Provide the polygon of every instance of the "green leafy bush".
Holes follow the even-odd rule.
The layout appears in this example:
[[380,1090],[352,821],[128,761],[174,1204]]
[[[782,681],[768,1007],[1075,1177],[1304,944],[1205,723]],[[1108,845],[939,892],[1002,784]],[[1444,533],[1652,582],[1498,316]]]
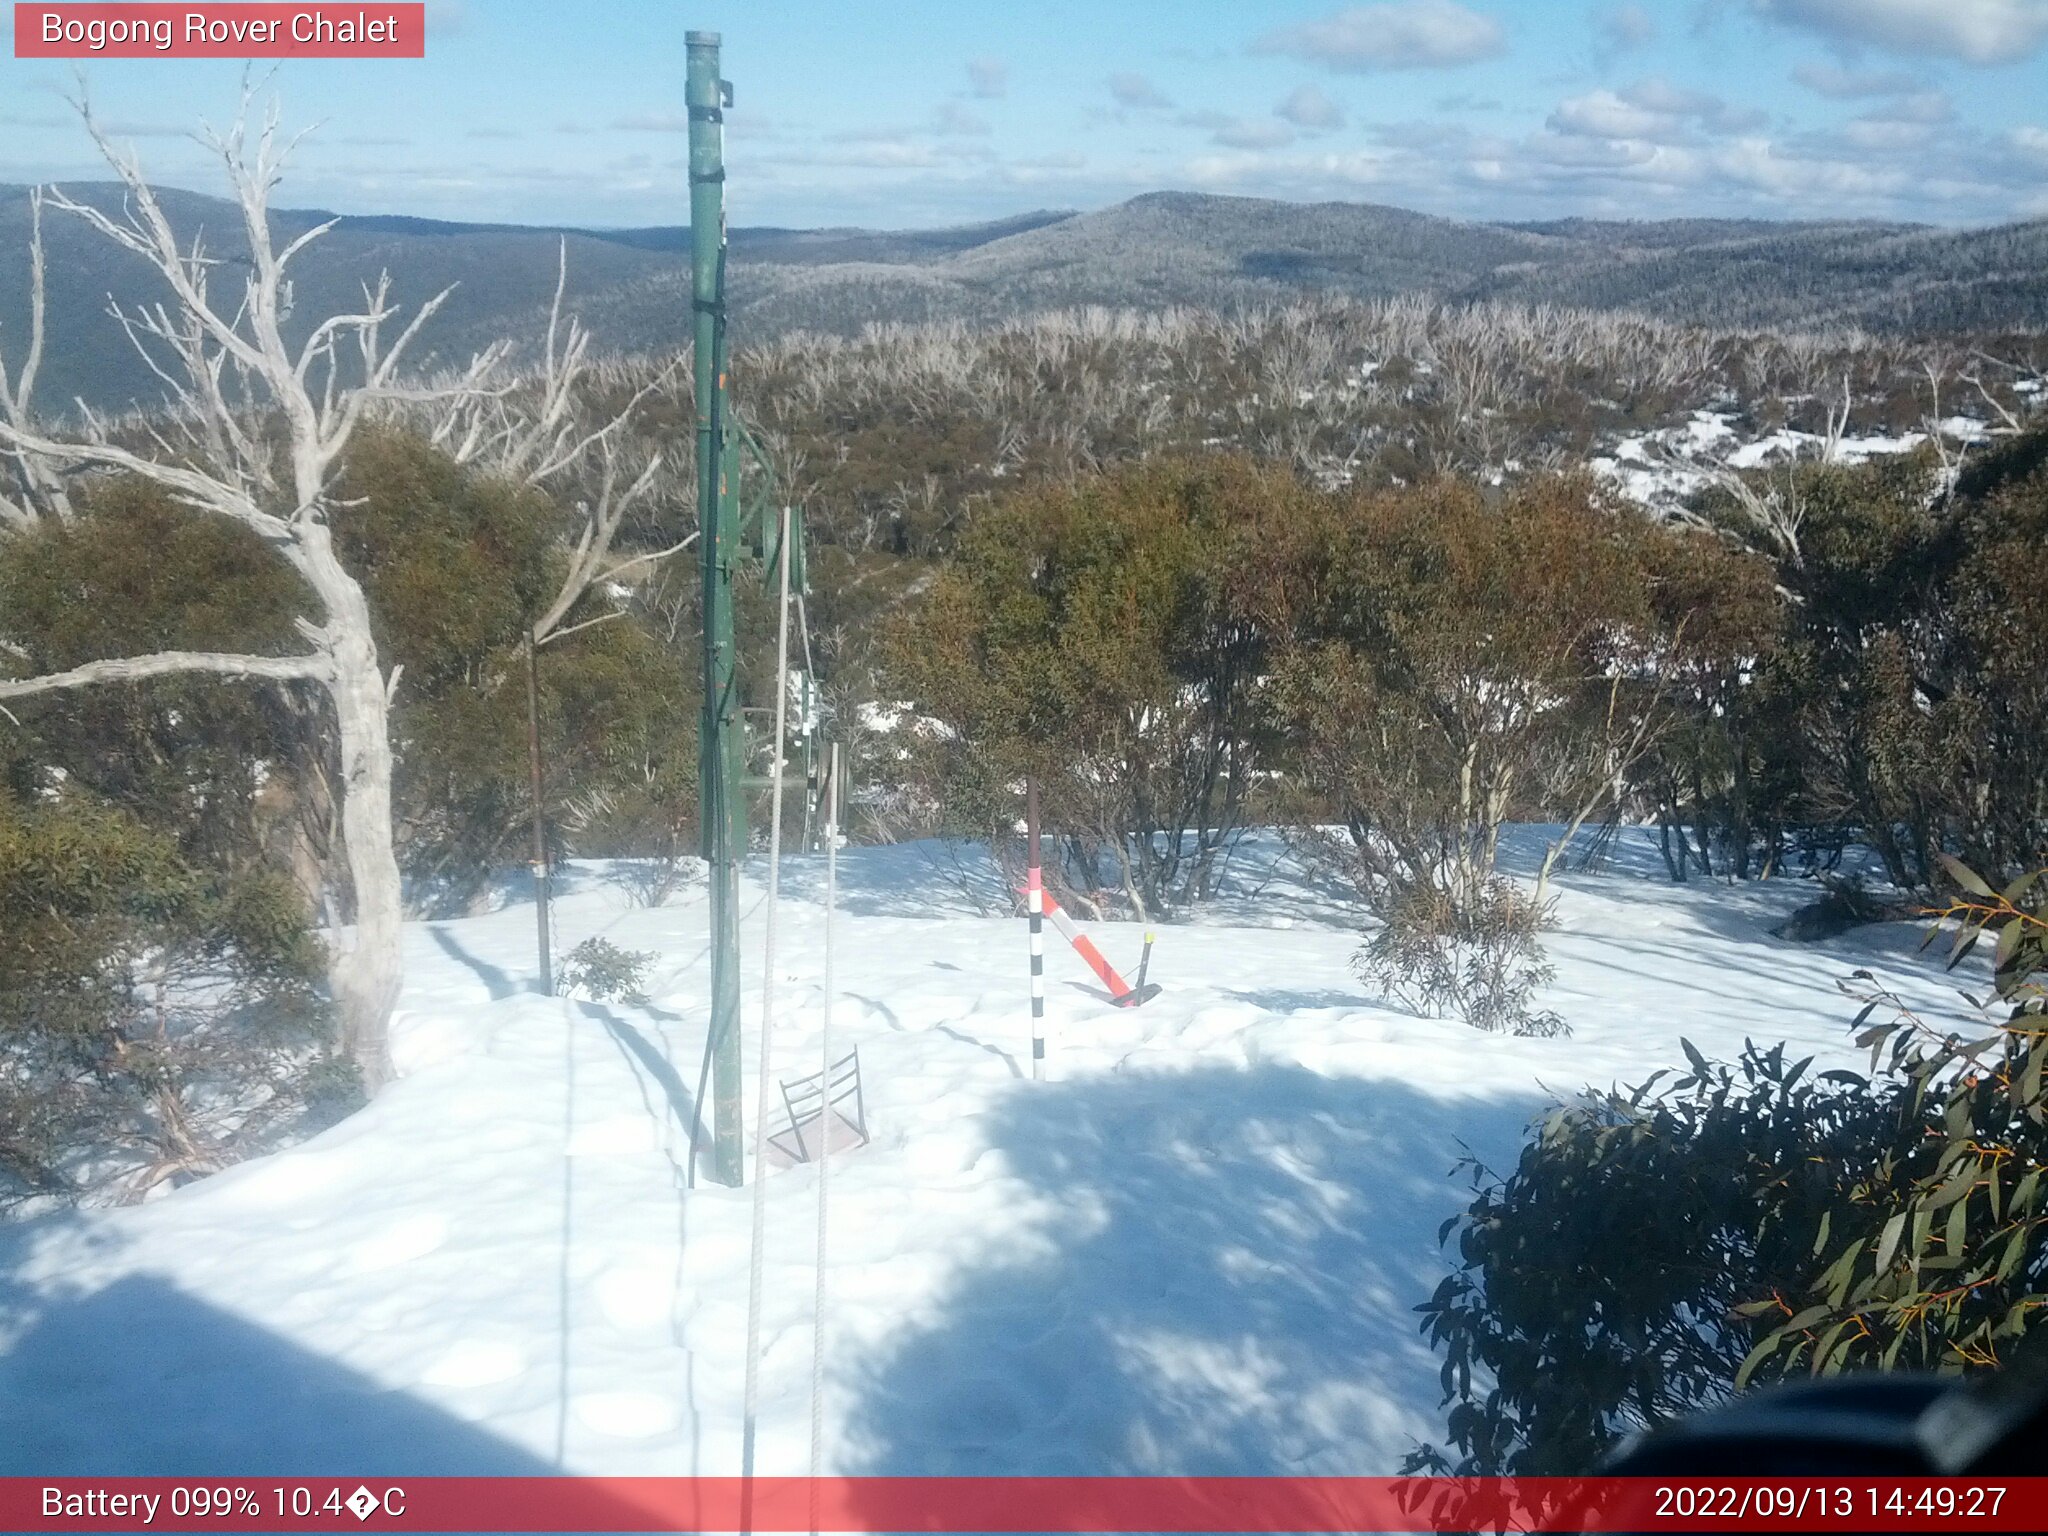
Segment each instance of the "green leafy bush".
[[360,1102],[360,1086],[332,1050],[332,1016],[317,986],[323,961],[298,898],[284,881],[258,871],[216,874],[187,863],[172,840],[122,812],[63,798],[25,806],[0,791],[0,1054],[0,1210],[100,1199],[137,1199],[164,1182],[183,1182],[337,1118]]
[[1289,474],[1231,457],[1146,464],[1017,495],[976,518],[921,599],[891,631],[892,689],[941,730],[907,733],[910,769],[950,830],[988,838],[1021,813],[1020,780],[1035,773],[1054,846],[1048,870],[1097,910],[1125,904],[1138,916],[1168,916],[1207,895],[1246,816],[1273,736],[1256,697],[1268,642],[1255,591],[1259,547],[1313,499]]
[[1994,1000],[2007,1014],[1987,1032],[1969,1038],[1931,1028],[1888,991],[1871,992],[1857,1021],[1888,1100],[1897,1104],[1901,1133],[1865,1172],[1836,1182],[1840,1210],[1824,1213],[1813,1244],[1829,1265],[1793,1295],[1753,1299],[1736,1310],[1769,1326],[1738,1371],[1738,1385],[1755,1373],[1781,1374],[1803,1364],[1818,1372],[1901,1365],[1948,1371],[1997,1366],[2048,1305],[2048,1193],[2041,1184],[2048,1167],[2048,1017],[2038,976],[2048,960],[2048,871],[2022,876],[1998,892],[1951,857],[1942,863],[1963,890],[1943,914],[1957,922],[1951,965],[1969,953],[1983,933],[1996,930]]
[[[2037,575],[2048,540],[2048,433],[2038,428],[1978,453],[1953,483],[1931,449],[1860,465],[1808,464],[1754,475],[1796,530],[1788,544],[1761,538],[1720,490],[1703,499],[1697,514],[1752,551],[1742,559],[1693,557],[1659,577],[1666,594],[1704,585],[1715,597],[1693,626],[1712,645],[1687,676],[1681,728],[1662,740],[1638,780],[1662,822],[1675,876],[1694,860],[1704,872],[1747,874],[1801,848],[1832,855],[1850,840],[1869,844],[1896,885],[1926,892],[1940,885],[1939,853],[1953,849],[1995,880],[2048,862],[2048,754],[2048,587]],[[1768,603],[1756,584],[1757,564],[1766,566],[1780,600]]]
[[600,937],[583,940],[567,954],[562,970],[563,987],[567,996],[580,992],[595,1001],[618,1001],[637,1006],[649,1002],[643,987],[645,972],[657,957],[651,952],[627,951]]
[[[506,864],[525,858],[532,830],[524,635],[537,609],[559,586],[575,521],[545,496],[476,474],[420,438],[381,426],[353,442],[339,487],[334,535],[353,567],[364,571],[382,657],[399,671],[394,696],[395,834],[413,908],[443,914],[470,910]],[[350,892],[331,845],[338,808],[332,729],[325,706],[306,686],[193,677],[75,690],[21,700],[0,724],[0,772],[26,797],[46,786],[53,773],[172,835],[196,864],[291,868],[311,908],[330,896],[344,919]],[[0,672],[26,675],[171,648],[283,655],[304,648],[290,621],[306,602],[298,576],[255,537],[221,519],[193,518],[159,487],[110,476],[80,488],[78,518],[0,537]],[[607,795],[626,812],[589,828],[577,852],[663,854],[691,845],[695,819],[694,672],[643,611],[631,608],[542,649],[539,691],[546,802],[556,809],[553,856],[567,852],[563,810],[575,797]],[[590,594],[567,619],[577,625],[614,611],[618,598]]]
[[1993,1025],[1973,1038],[1931,1029],[1887,993],[1863,991],[1856,1040],[1872,1051],[1871,1073],[1821,1072],[1750,1045],[1731,1068],[1685,1047],[1691,1070],[1660,1088],[1660,1075],[1626,1093],[1595,1093],[1552,1111],[1504,1178],[1474,1165],[1475,1200],[1442,1231],[1459,1261],[1421,1310],[1425,1336],[1442,1354],[1449,1447],[1418,1450],[1410,1466],[1531,1475],[1582,1472],[1621,1437],[1711,1404],[1753,1380],[1855,1369],[1965,1371],[1999,1365],[2048,1307],[2048,1093],[2048,1023],[2039,976],[2048,960],[2048,876],[2032,875],[1999,890],[1953,864],[1962,893],[1944,914],[1957,920],[1956,960],[1987,931],[1998,935]]
[[1655,604],[1659,568],[1679,564],[1704,535],[1652,528],[1580,477],[1533,478],[1496,497],[1458,480],[1326,501],[1318,515],[1281,529],[1260,587],[1280,632],[1269,695],[1300,823],[1333,829],[1303,838],[1305,852],[1383,918],[1417,891],[1440,894],[1462,921],[1487,903],[1502,826],[1513,820],[1580,821],[1623,793],[1628,768],[1668,715],[1663,677],[1687,651],[1692,608],[1713,601],[1701,588]]
[[[366,575],[382,652],[404,668],[394,707],[396,830],[414,907],[443,915],[471,910],[506,863],[527,858],[532,834],[525,635],[537,611],[558,588],[567,557],[563,537],[575,527],[546,496],[468,471],[418,437],[385,430],[365,434],[352,448],[342,489],[350,504],[337,518],[337,537]],[[591,624],[614,609],[613,597],[588,594],[566,620],[586,627],[542,648],[539,660],[540,735],[552,859],[567,853],[571,806],[618,805],[626,814],[577,820],[575,852],[661,854],[689,844],[695,820],[693,671],[637,610]]]

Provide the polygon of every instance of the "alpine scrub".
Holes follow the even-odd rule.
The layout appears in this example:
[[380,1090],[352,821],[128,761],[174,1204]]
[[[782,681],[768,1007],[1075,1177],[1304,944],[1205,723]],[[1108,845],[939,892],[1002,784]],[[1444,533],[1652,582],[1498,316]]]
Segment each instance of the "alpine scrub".
[[1661,1072],[1628,1092],[1594,1093],[1551,1111],[1505,1178],[1473,1164],[1476,1199],[1441,1230],[1459,1262],[1420,1310],[1424,1335],[1440,1352],[1449,1446],[1419,1448],[1408,1465],[1485,1474],[1582,1472],[1627,1434],[1666,1423],[1756,1383],[1802,1374],[1898,1368],[1957,1373],[2007,1364],[2048,1303],[2048,1225],[2041,1182],[2048,1163],[2048,1025],[2041,977],[2048,968],[2048,872],[2030,872],[1998,890],[1951,857],[1943,862],[1958,892],[1929,914],[1954,925],[1951,965],[1996,935],[1990,1027],[1969,1037],[1936,1030],[1865,970],[1843,985],[1864,1003],[1853,1024],[1871,1069],[1809,1074],[1810,1059],[1787,1063],[1785,1048],[1748,1046],[1731,1067],[1682,1042],[1691,1070],[1660,1088]]
[[1736,1313],[1772,1324],[1737,1371],[1738,1386],[1759,1373],[1784,1374],[1803,1364],[1822,1375],[1854,1368],[1914,1367],[1949,1372],[2001,1366],[2047,1305],[2042,1177],[2048,1158],[2048,1104],[2042,1088],[2048,1037],[2041,972],[2048,967],[2045,871],[2030,872],[1998,891],[1954,858],[1942,859],[1960,891],[1939,914],[1957,925],[1950,966],[1971,952],[1985,932],[1995,932],[1993,995],[1983,1006],[2005,1013],[1990,1032],[1970,1039],[1933,1031],[1889,992],[1874,993],[1856,1020],[1888,1097],[1898,1102],[1900,1135],[1865,1175],[1846,1185],[1841,1223],[1825,1211],[1814,1236],[1814,1253],[1831,1257],[1827,1268],[1794,1298],[1774,1295],[1740,1305]]

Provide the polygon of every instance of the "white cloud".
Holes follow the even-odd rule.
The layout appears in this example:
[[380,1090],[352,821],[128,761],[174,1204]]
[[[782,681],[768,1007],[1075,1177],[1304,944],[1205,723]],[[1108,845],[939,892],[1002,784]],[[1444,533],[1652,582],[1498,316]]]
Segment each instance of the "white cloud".
[[1183,176],[1201,186],[1245,188],[1260,195],[1280,197],[1325,197],[1331,193],[1384,184],[1397,167],[1382,151],[1279,155],[1246,151],[1195,157],[1183,166]]
[[1352,6],[1319,20],[1276,29],[1261,36],[1252,45],[1254,52],[1286,54],[1347,72],[1456,66],[1503,53],[1505,36],[1497,21],[1449,0],[1387,0],[1383,3]]
[[1670,118],[1631,104],[1612,91],[1602,89],[1563,102],[1548,118],[1548,127],[1561,134],[1611,139],[1652,138],[1672,130],[1676,125]]
[[929,145],[898,139],[875,139],[851,143],[849,147],[803,158],[810,163],[858,168],[891,169],[931,169],[944,163],[937,151]]
[[2034,125],[2022,125],[2011,130],[2010,139],[2017,150],[2044,165],[2048,165],[2048,128]]
[[1076,152],[1066,151],[1025,158],[1009,162],[1007,170],[1020,173],[1034,173],[1082,169],[1087,163],[1086,157]]
[[1342,127],[1345,119],[1341,108],[1314,84],[1304,84],[1295,88],[1275,110],[1276,115],[1302,129],[1312,131],[1327,131]]
[[1934,138],[1937,128],[1954,120],[1954,104],[1944,91],[1931,90],[1898,97],[1864,112],[1841,129],[1843,139],[1858,149],[1875,152],[1908,150],[1924,145]]
[[1568,133],[1540,133],[1529,137],[1525,147],[1528,158],[1539,169],[1581,171],[1614,172],[1647,165],[1669,157],[1670,149],[1639,138],[1590,136]]
[[1703,169],[1726,180],[1779,196],[1804,200],[1819,194],[1846,196],[1892,195],[1904,191],[1908,174],[1901,168],[1887,165],[1869,166],[1846,161],[1786,154],[1768,140],[1750,138],[1718,149],[1704,161]]
[[976,97],[987,99],[1001,98],[1006,94],[1010,67],[1004,60],[991,56],[981,56],[969,61],[966,67],[972,93]]
[[1918,89],[1920,83],[1912,74],[1902,71],[1861,71],[1810,61],[1799,64],[1794,71],[1795,80],[1818,94],[1831,99],[1851,99],[1907,93]]
[[1625,3],[1609,7],[1600,18],[1600,29],[1609,46],[1624,51],[1644,46],[1655,38],[1657,29],[1654,21],[1645,8],[1639,3]]
[[1710,94],[1678,87],[1660,78],[1650,78],[1616,91],[1603,89],[1564,101],[1549,117],[1546,125],[1555,133],[1568,136],[1672,143],[1685,141],[1698,130],[1721,134],[1744,132],[1760,126],[1765,117],[1758,111],[1737,108]]
[[1812,30],[1842,42],[1868,44],[1917,57],[1933,52],[1981,65],[2012,63],[2030,56],[2048,36],[2048,0],[1750,0],[1755,10],[1764,16]]
[[1675,86],[1661,77],[1651,77],[1625,88],[1621,94],[1625,100],[1643,109],[1674,117],[1691,119],[1716,132],[1740,132],[1760,126],[1765,120],[1765,114],[1754,109],[1737,108],[1709,93]]
[[1144,75],[1133,72],[1120,72],[1109,79],[1109,89],[1112,96],[1120,106],[1135,109],[1161,109],[1170,107],[1172,103]]
[[1257,120],[1238,120],[1217,130],[1214,135],[1215,143],[1224,147],[1257,149],[1279,147],[1291,143],[1296,135],[1287,124]]

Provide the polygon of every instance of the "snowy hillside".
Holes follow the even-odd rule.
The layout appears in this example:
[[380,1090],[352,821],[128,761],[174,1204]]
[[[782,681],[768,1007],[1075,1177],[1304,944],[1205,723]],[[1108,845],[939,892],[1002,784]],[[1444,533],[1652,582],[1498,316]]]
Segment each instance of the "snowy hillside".
[[[1567,876],[1550,949],[1559,978],[1543,999],[1574,1026],[1568,1039],[1503,1039],[1380,1005],[1348,972],[1356,936],[1265,841],[1243,850],[1226,901],[1200,924],[1162,929],[1151,973],[1165,994],[1134,1013],[1109,1008],[1070,952],[1049,957],[1052,1081],[1030,1082],[1024,923],[981,912],[951,857],[929,844],[854,850],[844,858],[835,1037],[860,1045],[874,1141],[834,1162],[830,1206],[826,1470],[900,1472],[1390,1472],[1415,1439],[1438,1435],[1436,1366],[1411,1312],[1444,1271],[1435,1229],[1464,1202],[1451,1168],[1464,1147],[1499,1163],[1548,1096],[1640,1077],[1680,1059],[1679,1036],[1726,1057],[1749,1035],[1852,1063],[1836,979],[1863,965],[1939,1015],[1960,1005],[1908,924],[1864,930],[1827,946],[1793,946],[1765,931],[1814,891],[1795,879],[1743,887],[1667,884],[1651,841],[1636,833],[1604,874]],[[737,1472],[751,1192],[687,1185],[685,1148],[706,1023],[702,885],[660,909],[635,908],[615,870],[580,866],[557,909],[563,947],[593,935],[658,955],[645,1008],[546,1000],[532,993],[532,908],[411,928],[397,1046],[403,1079],[365,1112],[313,1141],[132,1210],[52,1217],[0,1231],[0,1423],[0,1473]],[[815,1170],[777,1170],[769,1183],[761,1470],[805,1471],[809,1431]],[[812,1071],[818,1056],[822,860],[787,862],[774,1057],[779,1073]],[[747,884],[749,1107],[760,987],[760,865]],[[1116,963],[1135,961],[1136,928],[1095,928]],[[1507,861],[1525,873],[1536,839],[1525,831]]]

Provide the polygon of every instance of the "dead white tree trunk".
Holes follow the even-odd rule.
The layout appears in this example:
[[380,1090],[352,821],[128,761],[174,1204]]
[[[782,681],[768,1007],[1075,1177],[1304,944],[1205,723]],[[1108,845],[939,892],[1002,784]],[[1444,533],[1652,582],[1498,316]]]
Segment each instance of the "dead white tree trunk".
[[[44,249],[41,235],[44,194],[42,188],[31,189],[30,308],[28,336],[18,374],[11,380],[4,351],[0,351],[0,421],[20,429],[31,421],[34,390],[44,348],[46,310]],[[25,529],[34,525],[45,510],[62,520],[69,520],[72,512],[61,480],[35,459],[15,451],[0,456],[0,528]]]
[[355,899],[353,944],[335,951],[329,977],[341,1012],[342,1042],[373,1093],[391,1074],[386,1030],[401,987],[402,884],[395,849],[392,812],[393,761],[388,730],[389,707],[398,679],[396,668],[387,676],[380,667],[365,592],[334,554],[326,525],[307,528],[303,571],[328,612],[326,651],[334,667],[326,690],[335,712],[340,766],[341,849]]
[[69,672],[0,682],[0,699],[117,680],[185,673],[310,681],[321,687],[334,710],[340,751],[341,842],[356,905],[353,943],[336,942],[329,978],[342,1019],[342,1042],[373,1093],[391,1077],[387,1026],[400,986],[401,885],[392,832],[392,755],[387,716],[398,673],[381,668],[364,587],[336,553],[328,520],[331,476],[367,410],[379,402],[479,394],[503,349],[481,354],[462,378],[425,390],[399,383],[400,360],[448,292],[421,306],[394,341],[385,342],[383,327],[396,315],[387,275],[365,290],[362,310],[324,318],[292,349],[282,334],[291,303],[290,264],[331,222],[275,246],[268,206],[291,146],[278,143],[275,107],[250,145],[247,94],[232,128],[206,140],[220,158],[242,215],[248,255],[242,290],[223,304],[208,291],[217,264],[197,238],[182,246],[133,155],[109,141],[82,100],[80,116],[126,193],[119,216],[52,190],[47,200],[148,262],[169,287],[169,301],[143,305],[110,300],[110,310],[171,394],[171,410],[152,427],[147,452],[131,449],[90,417],[85,431],[61,440],[43,435],[27,417],[24,384],[0,405],[0,445],[27,467],[24,478],[47,488],[61,471],[83,468],[132,474],[161,486],[197,514],[226,517],[265,541],[302,576],[318,609],[296,621],[311,649],[291,658],[173,652],[93,664]]

